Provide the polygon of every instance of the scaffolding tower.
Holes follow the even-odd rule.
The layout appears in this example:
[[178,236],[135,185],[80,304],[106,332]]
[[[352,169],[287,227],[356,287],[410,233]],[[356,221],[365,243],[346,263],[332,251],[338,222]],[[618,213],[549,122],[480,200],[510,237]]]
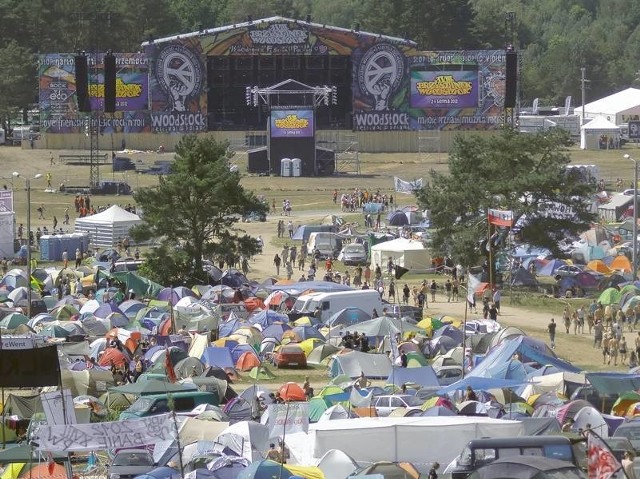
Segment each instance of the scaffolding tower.
[[361,175],[359,155],[359,143],[355,135],[349,135],[345,134],[338,137],[335,143],[334,152],[335,150],[335,169],[336,173],[354,173]]
[[425,130],[419,131],[418,142],[418,160],[422,162],[431,159],[433,153],[441,153],[441,140],[440,129],[434,130]]

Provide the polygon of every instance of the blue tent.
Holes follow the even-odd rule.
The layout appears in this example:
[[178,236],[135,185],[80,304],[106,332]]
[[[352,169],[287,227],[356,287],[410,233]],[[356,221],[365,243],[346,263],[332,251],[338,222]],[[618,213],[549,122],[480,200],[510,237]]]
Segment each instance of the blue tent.
[[457,344],[461,344],[463,340],[463,332],[459,329],[449,324],[446,324],[436,330],[433,334],[433,339],[443,336],[448,337],[454,340]]
[[507,363],[518,353],[522,362],[527,363],[533,362],[543,365],[552,365],[563,371],[579,373],[580,370],[571,364],[556,357],[554,352],[542,341],[528,336],[516,336],[507,339],[488,352],[482,362],[469,372],[468,376],[481,377],[488,377],[490,374],[490,369]]
[[234,333],[238,329],[246,324],[242,319],[235,317],[234,319],[230,319],[227,321],[219,325],[219,337],[227,337]]
[[432,367],[428,365],[423,367],[413,368],[393,367],[391,372],[387,380],[387,384],[392,384],[400,386],[409,383],[413,383],[424,387],[439,386],[438,379]]
[[216,366],[220,368],[234,368],[235,364],[232,358],[231,351],[226,347],[209,347],[204,350],[200,359],[205,366]]
[[553,276],[555,272],[558,268],[562,266],[567,265],[567,261],[556,259],[552,259],[538,271],[538,276]]
[[238,479],[271,479],[275,478],[282,479],[290,479],[294,475],[281,464],[270,460],[260,460],[252,463],[238,475]]
[[485,378],[487,377],[525,381],[529,372],[524,364],[515,359],[511,359],[504,363],[498,363],[487,369]]
[[387,215],[387,220],[391,226],[399,226],[408,225],[409,221],[407,216],[404,212],[400,211],[396,211]]
[[625,392],[632,391],[640,389],[640,377],[636,374],[623,373],[605,372],[591,372],[585,374],[586,377],[590,384],[602,395],[612,395],[621,394]]
[[263,329],[262,334],[263,338],[274,338],[281,342],[283,336],[285,332],[292,329],[288,324],[284,323],[274,323]]
[[162,466],[163,467],[158,467],[144,474],[136,476],[136,479],[179,479],[181,476],[180,472],[170,467]]
[[231,357],[235,367],[235,365],[240,357],[244,352],[249,352],[253,354],[258,358],[258,355],[251,345],[247,344],[239,344],[233,348],[231,352]]
[[272,310],[266,309],[268,310],[262,310],[255,314],[249,317],[248,320],[251,324],[257,324],[261,325],[263,329],[277,322],[286,323],[290,320],[287,315],[278,313]]

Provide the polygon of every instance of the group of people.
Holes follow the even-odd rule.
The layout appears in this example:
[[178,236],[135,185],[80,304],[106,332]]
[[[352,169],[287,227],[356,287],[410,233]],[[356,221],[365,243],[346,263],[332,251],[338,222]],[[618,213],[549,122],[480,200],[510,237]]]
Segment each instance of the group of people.
[[287,222],[286,226],[284,220],[279,220],[277,224],[277,238],[284,238],[288,236],[291,239],[294,233],[294,225],[291,219]]
[[362,208],[367,203],[382,203],[386,209],[394,205],[394,198],[392,194],[388,196],[378,190],[374,193],[370,192],[366,189],[354,188],[353,192],[346,192],[339,194],[338,190],[334,189],[332,196],[333,203],[337,204],[339,195],[340,197],[341,211],[353,212],[357,209]]
[[370,348],[369,347],[369,341],[367,336],[363,333],[359,334],[355,331],[353,334],[349,331],[346,331],[342,338],[341,345],[348,349],[357,350],[364,352],[368,352]]

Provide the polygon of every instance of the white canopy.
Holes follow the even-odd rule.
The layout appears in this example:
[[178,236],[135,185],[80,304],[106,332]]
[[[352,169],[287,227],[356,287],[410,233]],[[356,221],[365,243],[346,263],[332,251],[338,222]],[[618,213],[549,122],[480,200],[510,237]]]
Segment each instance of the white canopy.
[[392,240],[374,245],[371,249],[371,263],[374,267],[378,264],[383,269],[391,257],[394,264],[411,270],[420,270],[425,271],[429,269],[431,265],[431,259],[429,253],[421,241],[403,238],[399,238]]
[[612,146],[611,143],[613,143],[615,148],[619,146],[620,134],[620,127],[603,117],[597,117],[581,127],[581,149],[595,149],[608,148]]
[[141,223],[142,221],[138,215],[130,213],[115,204],[106,210],[100,213],[82,218],[75,219],[75,232],[81,232],[89,234],[93,247],[103,247],[108,248],[112,247],[117,243],[118,239],[127,237],[131,228],[136,225]]

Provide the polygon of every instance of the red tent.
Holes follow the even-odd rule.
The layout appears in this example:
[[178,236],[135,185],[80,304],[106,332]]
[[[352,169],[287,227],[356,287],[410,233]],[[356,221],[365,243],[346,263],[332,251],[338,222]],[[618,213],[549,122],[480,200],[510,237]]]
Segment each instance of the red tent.
[[242,353],[238,359],[236,363],[236,369],[243,371],[250,371],[254,367],[260,366],[260,361],[254,353],[247,351]]
[[288,382],[280,387],[278,391],[281,397],[286,401],[306,401],[306,396],[302,388],[296,383],[292,382]]
[[111,347],[104,350],[104,353],[99,356],[98,363],[100,366],[107,367],[111,366],[112,360],[114,364],[119,367],[128,365],[129,361],[128,357],[122,352],[116,348]]

